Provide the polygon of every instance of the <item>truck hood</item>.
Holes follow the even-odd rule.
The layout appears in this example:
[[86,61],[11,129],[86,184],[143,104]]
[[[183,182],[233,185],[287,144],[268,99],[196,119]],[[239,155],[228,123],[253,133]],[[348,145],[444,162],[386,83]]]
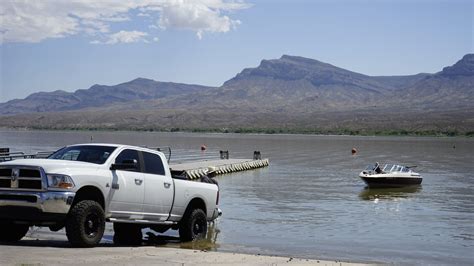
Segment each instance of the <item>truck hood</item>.
[[33,166],[42,167],[46,173],[59,173],[59,170],[65,171],[75,169],[99,169],[102,165],[95,164],[86,162],[74,161],[63,160],[49,159],[19,159],[16,160],[0,163],[0,166],[4,166],[8,165],[13,166],[13,165],[20,166]]

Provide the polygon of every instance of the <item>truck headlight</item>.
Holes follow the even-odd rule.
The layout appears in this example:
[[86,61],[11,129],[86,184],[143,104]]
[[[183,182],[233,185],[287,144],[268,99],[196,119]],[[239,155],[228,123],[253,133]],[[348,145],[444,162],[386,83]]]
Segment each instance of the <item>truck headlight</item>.
[[71,177],[66,175],[56,174],[47,174],[48,182],[48,187],[51,188],[70,189],[74,187],[75,185]]

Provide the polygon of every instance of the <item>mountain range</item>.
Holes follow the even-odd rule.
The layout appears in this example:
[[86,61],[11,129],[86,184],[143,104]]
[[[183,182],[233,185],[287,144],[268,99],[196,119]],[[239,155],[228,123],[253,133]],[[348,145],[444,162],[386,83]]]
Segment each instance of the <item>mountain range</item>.
[[157,81],[141,78],[113,86],[95,85],[88,89],[71,92],[60,91],[35,93],[25,98],[0,103],[0,126],[10,127],[57,128],[84,128],[166,130],[179,128],[184,130],[197,129],[281,129],[301,131],[328,132],[346,130],[358,132],[385,131],[452,131],[464,133],[474,132],[474,54],[467,54],[462,59],[434,74],[423,73],[405,76],[370,76],[354,72],[312,59],[296,56],[283,55],[280,59],[262,60],[259,66],[245,69],[219,87],[214,87]]
[[113,86],[95,85],[86,90],[82,89],[74,92],[73,93],[59,90],[51,92],[40,92],[32,94],[24,99],[17,99],[0,104],[0,114],[10,114],[25,113],[48,112],[78,110],[90,107],[96,107],[105,106],[140,100],[158,99],[180,95],[184,95],[208,89],[209,87],[197,85],[192,85],[168,82],[159,82],[148,79],[138,78],[131,81]]

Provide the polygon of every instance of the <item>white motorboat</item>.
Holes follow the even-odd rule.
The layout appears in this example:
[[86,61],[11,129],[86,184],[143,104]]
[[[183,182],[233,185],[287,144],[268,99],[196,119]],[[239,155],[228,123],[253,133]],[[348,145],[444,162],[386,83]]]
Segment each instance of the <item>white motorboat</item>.
[[417,166],[405,166],[394,164],[385,164],[382,168],[378,163],[370,165],[358,175],[369,187],[399,187],[415,185],[420,185],[422,181],[422,178],[420,174],[411,169]]

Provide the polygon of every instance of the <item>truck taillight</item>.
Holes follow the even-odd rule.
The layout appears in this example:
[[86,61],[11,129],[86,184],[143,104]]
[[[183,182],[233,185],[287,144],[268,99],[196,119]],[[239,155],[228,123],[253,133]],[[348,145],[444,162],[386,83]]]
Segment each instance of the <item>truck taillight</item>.
[[219,198],[220,194],[218,189],[217,193],[216,204],[217,206],[219,203]]

